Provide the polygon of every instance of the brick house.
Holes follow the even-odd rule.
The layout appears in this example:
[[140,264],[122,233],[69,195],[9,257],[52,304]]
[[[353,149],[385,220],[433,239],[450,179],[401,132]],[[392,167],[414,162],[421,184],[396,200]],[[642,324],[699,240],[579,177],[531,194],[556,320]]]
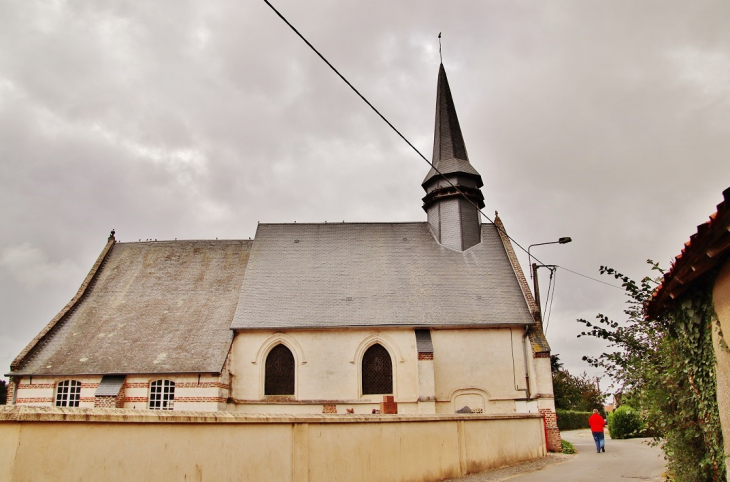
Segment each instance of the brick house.
[[9,404],[140,409],[307,413],[368,413],[380,408],[384,396],[393,399],[385,408],[407,414],[450,413],[467,408],[476,413],[544,413],[551,448],[559,448],[550,367],[550,349],[540,325],[536,306],[501,220],[484,224],[475,206],[484,207],[481,177],[469,160],[443,65],[438,78],[433,165],[422,183],[427,222],[385,223],[259,224],[254,240],[173,241],[120,243],[112,235],[74,298],[15,359],[11,366]]

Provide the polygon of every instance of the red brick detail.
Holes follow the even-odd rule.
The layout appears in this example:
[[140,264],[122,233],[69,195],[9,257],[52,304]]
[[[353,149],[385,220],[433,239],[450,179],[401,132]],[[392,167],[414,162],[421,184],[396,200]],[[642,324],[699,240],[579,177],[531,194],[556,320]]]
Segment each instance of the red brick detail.
[[543,416],[543,420],[547,447],[548,451],[553,452],[562,452],[562,445],[560,433],[557,423],[557,414],[553,411],[549,409],[539,409],[539,413]]
[[217,382],[212,382],[190,383],[186,383],[176,382],[175,387],[178,388],[213,388],[230,389],[230,385],[228,384]]
[[495,215],[494,224],[496,227],[506,252],[509,260],[530,310],[533,315],[538,311],[538,308],[518,259],[515,253],[511,242],[505,230],[504,225],[498,215]]
[[99,382],[92,382],[88,383],[81,383],[81,388],[98,388],[99,384]]
[[147,382],[142,382],[140,383],[124,383],[123,387],[126,388],[149,388],[149,383]]
[[124,397],[122,403],[131,402],[135,402],[133,403],[139,402],[148,403],[149,399],[145,396],[146,397]]
[[175,403],[196,402],[209,402],[224,403],[228,400],[224,397],[177,397],[173,398]]
[[51,403],[53,402],[53,398],[49,397],[32,397],[30,398],[17,398],[16,400],[16,404],[31,403]]
[[113,396],[96,396],[94,402],[94,408],[117,408],[117,397]]
[[550,352],[535,352],[533,356],[535,358],[550,358]]
[[337,408],[335,404],[324,404],[322,413],[328,414],[327,413],[333,414],[332,413],[336,414],[337,412]]
[[55,388],[55,384],[51,383],[49,384],[20,384],[18,387],[19,390],[24,389],[53,389]]
[[433,360],[433,353],[420,353],[419,351],[418,356],[418,360]]
[[383,400],[380,404],[380,414],[397,414],[398,412],[397,408],[397,404],[394,400],[394,396],[383,396]]
[[116,403],[115,408],[124,408],[125,392],[124,386],[122,386],[122,387],[116,398]]

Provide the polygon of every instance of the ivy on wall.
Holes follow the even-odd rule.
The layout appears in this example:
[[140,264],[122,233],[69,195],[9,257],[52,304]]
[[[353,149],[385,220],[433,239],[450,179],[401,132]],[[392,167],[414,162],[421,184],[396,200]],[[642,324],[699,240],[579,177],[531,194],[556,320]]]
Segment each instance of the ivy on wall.
[[[712,330],[719,327],[712,303],[712,279],[697,284],[685,293],[673,309],[667,311],[655,319],[646,319],[646,305],[659,281],[648,277],[638,283],[611,268],[601,267],[601,273],[610,275],[621,281],[627,295],[626,322],[618,323],[601,314],[597,316],[597,324],[578,319],[589,329],[578,336],[590,336],[607,340],[612,350],[595,357],[583,357],[593,367],[601,367],[621,388],[624,402],[639,410],[650,433],[655,434],[655,442],[661,446],[666,456],[668,472],[674,481],[727,481],[722,436],[716,394],[715,358],[712,341]],[[654,269],[661,271],[655,263],[648,261]]]

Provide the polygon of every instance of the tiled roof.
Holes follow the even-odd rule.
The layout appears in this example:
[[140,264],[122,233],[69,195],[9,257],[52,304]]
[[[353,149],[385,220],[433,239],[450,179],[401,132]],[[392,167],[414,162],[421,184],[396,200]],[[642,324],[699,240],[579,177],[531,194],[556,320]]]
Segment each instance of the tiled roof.
[[328,224],[259,224],[241,292],[241,298],[231,328],[237,329],[321,328],[355,326],[410,326],[433,327],[523,325],[534,323],[526,302],[497,231],[493,224],[482,225],[482,242],[462,253],[440,246],[432,236],[426,223],[332,223]]
[[[434,140],[432,164],[443,174],[462,173],[476,177],[478,188],[483,185],[481,177],[474,167],[470,164],[463,137],[460,127],[448,81],[443,65],[440,65],[438,80]],[[424,185],[439,173],[432,167],[422,183]]]
[[693,284],[697,282],[711,269],[722,264],[730,255],[730,187],[723,192],[724,201],[717,205],[717,210],[708,221],[697,227],[697,233],[693,234],[673,263],[670,269],[664,276],[662,284],[658,287],[649,303],[647,312],[649,317],[655,317],[667,308]]
[[14,365],[13,374],[49,375],[220,372],[232,342],[232,334],[229,328],[235,310],[252,241],[217,241],[169,241],[114,244],[101,265],[86,293],[38,339]]

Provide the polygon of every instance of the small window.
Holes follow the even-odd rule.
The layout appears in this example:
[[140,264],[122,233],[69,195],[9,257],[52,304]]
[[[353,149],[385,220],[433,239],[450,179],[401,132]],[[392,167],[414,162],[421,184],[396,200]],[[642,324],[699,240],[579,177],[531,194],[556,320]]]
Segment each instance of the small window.
[[265,395],[294,395],[295,381],[295,364],[293,355],[289,349],[283,344],[279,344],[270,351],[266,359],[265,370],[265,384],[264,391]]
[[80,402],[80,398],[81,382],[74,380],[67,380],[59,383],[57,386],[55,406],[64,407],[78,407]]
[[366,350],[362,360],[362,394],[391,394],[393,391],[392,374],[392,361],[389,353],[381,344],[375,344]]
[[173,410],[174,395],[175,387],[175,382],[168,380],[158,380],[152,382],[150,385],[149,409],[156,410]]

